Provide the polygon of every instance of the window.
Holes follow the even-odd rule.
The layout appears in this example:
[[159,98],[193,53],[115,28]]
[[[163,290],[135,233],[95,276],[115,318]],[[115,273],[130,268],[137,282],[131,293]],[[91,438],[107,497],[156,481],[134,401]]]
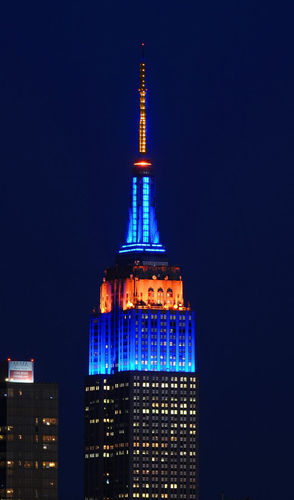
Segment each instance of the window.
[[163,304],[163,289],[161,288],[159,288],[157,294],[157,303],[159,304]]
[[57,436],[53,435],[43,435],[43,442],[47,443],[52,442],[56,442],[57,440]]
[[167,304],[172,305],[173,303],[173,290],[170,288],[168,288],[167,293]]
[[57,468],[57,462],[55,462],[43,461],[43,466],[44,470],[46,467],[46,469],[53,468]]
[[148,291],[148,303],[150,304],[154,303],[154,290],[153,288],[149,288]]
[[51,425],[55,425],[57,424],[57,420],[56,418],[52,418],[46,417],[48,418],[43,418],[42,420],[43,424],[48,425],[48,426]]
[[33,468],[34,466],[34,462],[29,460],[25,460],[24,463],[24,468],[29,469],[29,468]]

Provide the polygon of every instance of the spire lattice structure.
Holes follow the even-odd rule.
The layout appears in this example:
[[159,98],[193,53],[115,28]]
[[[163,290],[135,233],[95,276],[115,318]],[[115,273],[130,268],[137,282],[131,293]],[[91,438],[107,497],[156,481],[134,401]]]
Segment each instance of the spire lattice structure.
[[142,61],[140,65],[140,86],[139,90],[140,96],[140,110],[139,133],[139,154],[147,154],[147,148],[146,125],[146,95],[147,91],[145,81],[145,72],[144,49],[144,43],[142,43]]

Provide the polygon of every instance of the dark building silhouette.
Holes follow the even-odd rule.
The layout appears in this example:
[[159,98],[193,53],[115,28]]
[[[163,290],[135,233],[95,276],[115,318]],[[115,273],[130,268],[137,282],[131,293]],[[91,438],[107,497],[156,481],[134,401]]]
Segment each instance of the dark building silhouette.
[[100,289],[100,308],[94,311],[90,323],[89,374],[86,378],[85,397],[85,500],[144,499],[198,500],[198,425],[197,380],[195,370],[195,337],[194,314],[184,301],[182,276],[180,268],[169,263],[165,248],[160,241],[155,212],[155,187],[153,165],[147,154],[145,64],[143,60],[140,66],[140,90],[139,156],[132,166],[131,198],[126,239],[116,256],[115,264],[106,270]]
[[34,361],[10,361],[0,362],[0,499],[30,500],[37,499],[46,499],[57,500],[58,495],[58,385],[51,383],[34,383]]

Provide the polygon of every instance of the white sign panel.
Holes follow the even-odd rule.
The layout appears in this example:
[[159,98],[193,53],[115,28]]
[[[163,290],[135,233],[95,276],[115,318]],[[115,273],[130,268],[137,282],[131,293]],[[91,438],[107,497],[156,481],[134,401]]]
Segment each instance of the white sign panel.
[[9,382],[34,383],[34,363],[30,361],[8,361],[8,378]]

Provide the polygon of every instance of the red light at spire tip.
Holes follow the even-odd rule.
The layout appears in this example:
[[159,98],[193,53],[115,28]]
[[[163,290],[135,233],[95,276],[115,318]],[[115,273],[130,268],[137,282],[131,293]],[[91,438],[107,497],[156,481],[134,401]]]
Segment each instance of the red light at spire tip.
[[137,166],[151,166],[152,164],[151,162],[145,161],[137,161],[139,162],[135,162],[134,165]]

